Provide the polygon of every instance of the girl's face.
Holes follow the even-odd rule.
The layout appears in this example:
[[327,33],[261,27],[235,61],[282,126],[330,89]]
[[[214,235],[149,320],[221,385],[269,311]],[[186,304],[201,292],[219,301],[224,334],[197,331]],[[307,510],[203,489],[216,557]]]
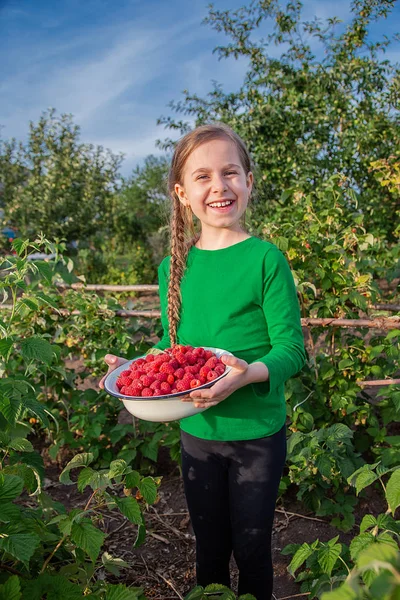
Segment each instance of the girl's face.
[[225,139],[216,139],[201,145],[190,154],[185,165],[183,175],[183,185],[175,184],[175,190],[181,202],[186,206],[190,206],[193,212],[201,222],[203,228],[228,228],[234,230],[240,230],[239,221],[246,209],[253,182],[252,172],[246,173],[241,163],[238,151],[235,144],[231,140]]

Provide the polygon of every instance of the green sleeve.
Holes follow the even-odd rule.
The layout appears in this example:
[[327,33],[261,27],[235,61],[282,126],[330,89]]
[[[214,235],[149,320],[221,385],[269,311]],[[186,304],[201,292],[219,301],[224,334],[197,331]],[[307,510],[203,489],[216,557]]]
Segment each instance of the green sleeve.
[[282,385],[291,377],[300,371],[306,360],[306,356],[300,318],[300,308],[292,274],[285,257],[278,249],[271,249],[266,255],[264,262],[263,285],[263,309],[267,324],[271,347],[271,351],[254,362],[263,362],[269,370],[269,379],[266,383],[256,384],[258,393],[266,393],[277,388]]
[[163,336],[159,342],[152,347],[162,350],[170,347],[169,328],[167,316],[167,298],[168,286],[167,271],[169,268],[169,262],[166,257],[159,266],[158,271],[159,293],[161,309],[161,321],[163,328]]

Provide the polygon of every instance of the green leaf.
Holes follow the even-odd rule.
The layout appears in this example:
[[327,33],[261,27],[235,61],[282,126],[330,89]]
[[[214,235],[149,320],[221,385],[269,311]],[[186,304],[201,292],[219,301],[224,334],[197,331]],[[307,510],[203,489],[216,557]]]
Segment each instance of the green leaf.
[[41,276],[45,279],[47,283],[51,284],[52,283],[52,279],[54,272],[54,264],[51,263],[46,261],[39,260],[34,262]]
[[13,475],[5,475],[0,473],[0,501],[13,500],[19,496],[22,492],[23,488],[23,481],[20,477]]
[[14,338],[3,338],[1,339],[0,340],[0,354],[3,358],[7,359],[9,353],[12,347],[14,342]]
[[108,552],[104,552],[102,556],[102,562],[106,570],[110,572],[116,576],[120,576],[120,568],[128,568],[131,566],[127,562],[120,558],[114,557],[110,554]]
[[19,399],[11,397],[7,397],[1,394],[0,395],[0,412],[8,422],[10,425],[14,425],[18,419],[22,411],[22,403]]
[[360,553],[357,559],[357,565],[360,569],[368,566],[375,561],[386,562],[396,562],[398,554],[398,550],[394,546],[384,543],[377,543],[370,545],[367,549]]
[[119,476],[123,475],[127,467],[127,463],[123,460],[122,459],[118,459],[113,461],[110,463],[110,468],[108,474],[109,479]]
[[142,524],[143,520],[142,514],[138,503],[136,499],[130,496],[131,497],[119,498],[114,498],[117,505],[122,514],[128,518],[131,522],[138,525]]
[[0,522],[5,523],[9,523],[18,521],[21,517],[21,512],[20,507],[16,505],[6,501],[0,501]]
[[31,557],[40,543],[39,537],[35,534],[31,533],[27,534],[17,533],[11,533],[9,534],[3,533],[0,539],[0,549],[6,552],[19,561],[23,562],[27,566]]
[[21,342],[21,352],[24,358],[29,361],[32,360],[38,360],[48,364],[52,362],[54,353],[51,344],[46,340],[37,336],[33,336],[25,339]]
[[376,539],[374,535],[370,532],[365,532],[360,534],[353,539],[350,544],[350,554],[353,561],[356,561],[360,553],[367,548],[372,544],[376,543]]
[[94,459],[94,455],[91,453],[82,453],[76,455],[66,466],[61,473],[59,477],[59,481],[64,484],[68,485],[72,485],[73,483],[70,478],[69,471],[75,468],[84,467],[88,466]]
[[304,542],[299,548],[294,555],[288,567],[289,573],[293,576],[298,568],[300,568],[303,563],[314,553],[314,550],[308,543]]
[[322,571],[330,576],[340,554],[342,548],[341,544],[335,544],[333,545],[326,544],[319,550],[317,560],[321,567]]
[[379,479],[379,477],[372,469],[376,467],[377,463],[373,465],[365,465],[353,473],[348,479],[348,483],[356,488],[356,493],[357,495],[366,487],[370,485]]
[[398,507],[400,506],[400,469],[393,472],[386,486],[386,498],[390,509],[393,515]]
[[105,534],[95,527],[94,527],[89,519],[83,519],[79,523],[75,522],[72,524],[71,531],[71,540],[80,548],[88,554],[92,561],[96,560],[100,552],[100,550],[105,538]]
[[133,471],[129,473],[128,473],[125,478],[125,487],[130,488],[134,488],[139,487],[140,479],[141,479],[140,475],[137,471]]
[[39,402],[33,398],[23,398],[23,408],[29,412],[39,419],[46,428],[50,428],[50,423],[48,417],[48,412],[46,408]]
[[34,450],[33,446],[32,446],[31,442],[24,438],[12,438],[14,439],[10,440],[9,447],[14,450],[16,451],[25,452],[33,452]]
[[376,526],[377,525],[377,521],[375,517],[369,514],[364,516],[361,522],[360,527],[360,533],[362,533],[366,531],[366,530]]
[[21,597],[21,593],[20,582],[18,576],[14,575],[8,578],[6,582],[2,585],[0,585],[0,600],[20,600],[22,596]]
[[149,504],[153,504],[157,497],[157,486],[153,478],[149,477],[144,477],[139,484],[139,490],[143,497],[145,501]]
[[146,536],[146,528],[144,524],[139,524],[138,526],[137,535],[133,545],[134,549],[139,547],[144,543]]
[[345,584],[336,589],[329,592],[323,593],[320,600],[359,600],[364,596],[360,596],[360,594],[348,584],[346,582]]
[[106,593],[105,600],[139,600],[142,596],[143,592],[143,588],[129,588],[122,584],[114,585],[108,583]]
[[28,594],[30,594],[25,597],[29,600],[41,600],[45,598],[48,600],[82,600],[82,590],[80,586],[72,583],[65,577],[61,575],[57,575],[53,576],[49,574],[45,573],[35,579],[29,581]]
[[316,457],[315,465],[318,469],[321,474],[327,478],[331,478],[331,471],[333,464],[329,454],[326,452]]
[[343,370],[353,365],[353,360],[348,358],[346,359],[342,359],[338,364],[338,368],[341,370]]
[[85,488],[89,485],[91,486],[93,490],[97,488],[97,484],[99,480],[98,474],[95,470],[90,467],[86,467],[79,472],[77,483],[77,487],[80,492],[83,492]]

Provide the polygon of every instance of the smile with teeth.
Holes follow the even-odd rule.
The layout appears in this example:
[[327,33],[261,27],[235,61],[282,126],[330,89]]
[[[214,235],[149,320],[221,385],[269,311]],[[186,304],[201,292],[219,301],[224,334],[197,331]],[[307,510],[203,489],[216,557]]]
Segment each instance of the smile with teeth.
[[222,202],[218,202],[210,203],[209,206],[212,207],[223,207],[231,205],[233,202],[233,200],[230,200]]

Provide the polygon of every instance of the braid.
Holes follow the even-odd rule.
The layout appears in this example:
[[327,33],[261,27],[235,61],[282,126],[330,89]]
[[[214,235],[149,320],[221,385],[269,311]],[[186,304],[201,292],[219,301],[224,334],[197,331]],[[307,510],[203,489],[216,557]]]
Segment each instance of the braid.
[[[199,237],[195,232],[191,212],[184,208],[175,194],[172,199],[173,203],[171,222],[171,247],[170,276],[167,297],[168,303],[167,314],[169,326],[169,332],[171,347],[177,343],[177,332],[180,316],[180,312],[182,300],[180,286],[186,266],[187,256],[191,246],[195,243]],[[192,235],[191,239],[187,240],[185,235],[188,230]]]

